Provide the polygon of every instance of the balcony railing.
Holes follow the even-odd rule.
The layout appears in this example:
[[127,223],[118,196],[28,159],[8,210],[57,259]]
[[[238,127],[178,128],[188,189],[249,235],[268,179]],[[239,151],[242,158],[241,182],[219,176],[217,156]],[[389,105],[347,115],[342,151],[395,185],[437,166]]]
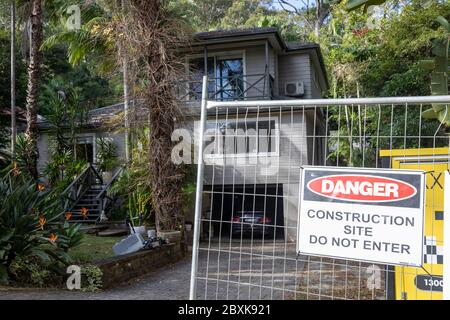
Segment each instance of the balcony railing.
[[[274,80],[272,76],[265,73],[264,74],[236,75],[228,77],[209,78],[208,83],[208,99],[216,101],[256,100],[259,99],[271,99],[273,96],[273,86]],[[176,83],[175,88],[177,97],[180,101],[191,102],[200,101],[202,97],[202,80],[185,80]]]

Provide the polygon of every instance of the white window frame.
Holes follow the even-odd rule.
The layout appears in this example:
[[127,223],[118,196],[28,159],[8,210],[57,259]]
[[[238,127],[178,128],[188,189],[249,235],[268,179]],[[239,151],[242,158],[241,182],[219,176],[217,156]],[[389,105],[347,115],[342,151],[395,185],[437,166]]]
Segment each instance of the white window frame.
[[[220,52],[208,52],[208,58],[214,58],[214,75],[218,74],[216,69],[217,63],[217,59],[225,58],[228,59],[242,59],[243,69],[244,100],[247,96],[247,86],[246,79],[247,75],[246,64],[247,66],[246,59],[246,50],[245,49],[241,50],[236,50]],[[185,71],[186,77],[189,82],[190,76],[190,65],[191,60],[195,59],[204,58],[204,54],[193,54],[185,57]],[[186,100],[190,101],[189,96],[186,96]],[[189,84],[186,85],[189,86]]]
[[[272,117],[264,116],[264,117],[241,119],[235,120],[231,119],[227,120],[225,119],[209,120],[207,121],[206,130],[209,130],[211,125],[215,126],[215,124],[219,122],[224,121],[232,123],[241,123],[257,121],[259,127],[259,122],[270,121],[275,121],[275,130],[274,128],[275,136],[275,151],[267,152],[259,152],[232,154],[215,154],[205,154],[204,157],[206,159],[216,159],[239,158],[245,158],[268,157],[279,157],[280,151],[280,116]],[[259,147],[259,134],[256,143],[258,149]],[[199,128],[199,123],[197,123],[196,127]],[[209,136],[207,141],[212,140]],[[213,142],[216,143],[216,141]],[[224,148],[224,146],[221,147]]]

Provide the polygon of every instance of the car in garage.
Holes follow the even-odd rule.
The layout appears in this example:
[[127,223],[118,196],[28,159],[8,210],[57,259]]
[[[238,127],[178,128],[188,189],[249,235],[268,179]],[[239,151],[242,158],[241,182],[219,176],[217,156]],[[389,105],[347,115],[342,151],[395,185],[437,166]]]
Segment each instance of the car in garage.
[[269,236],[274,236],[274,226],[273,219],[269,216],[271,215],[262,211],[238,211],[233,215],[232,222],[232,236],[256,236],[260,235]]

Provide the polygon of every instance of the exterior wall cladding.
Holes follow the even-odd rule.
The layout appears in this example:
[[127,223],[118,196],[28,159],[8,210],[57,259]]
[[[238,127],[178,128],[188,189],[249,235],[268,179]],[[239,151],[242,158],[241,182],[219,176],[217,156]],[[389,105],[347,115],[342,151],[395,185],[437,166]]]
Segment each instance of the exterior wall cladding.
[[[325,136],[325,128],[323,116],[318,110],[302,108],[290,109],[281,111],[279,107],[275,107],[256,113],[254,109],[245,114],[237,114],[230,109],[228,113],[224,110],[208,110],[208,122],[212,123],[226,121],[268,119],[276,121],[278,130],[277,149],[276,154],[264,155],[225,156],[205,165],[204,176],[204,184],[207,189],[224,186],[224,188],[241,185],[275,185],[282,186],[284,226],[291,226],[285,229],[284,237],[289,241],[296,241],[296,227],[298,212],[298,201],[300,170],[301,165],[321,165],[325,163],[324,156],[324,141],[316,138],[313,143],[312,135]],[[263,99],[290,99],[284,96],[284,87],[287,82],[304,82],[305,92],[301,99],[310,99],[321,98],[321,93],[327,89],[323,84],[324,72],[317,62],[313,60],[311,51],[298,51],[279,54],[270,46],[268,58],[270,75],[273,79],[271,95]],[[266,54],[264,45],[247,46],[240,42],[240,49],[243,53],[244,69],[244,75],[264,74],[266,66]],[[225,53],[229,50],[238,50],[236,46],[228,44],[226,48],[215,47],[208,49],[208,55]],[[185,124],[184,128],[198,127],[199,104],[187,106],[196,110],[194,120]],[[255,88],[247,91],[247,100],[253,100],[256,93]],[[206,195],[203,212],[208,211],[211,203]],[[264,90],[264,82],[256,84],[259,90]],[[247,80],[252,83],[252,77],[248,76]],[[187,219],[193,219],[193,215]]]

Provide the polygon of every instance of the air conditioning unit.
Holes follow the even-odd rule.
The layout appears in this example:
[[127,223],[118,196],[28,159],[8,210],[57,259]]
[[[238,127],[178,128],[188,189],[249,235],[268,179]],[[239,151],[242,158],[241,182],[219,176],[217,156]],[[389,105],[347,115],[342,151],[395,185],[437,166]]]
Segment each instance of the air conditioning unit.
[[285,83],[285,94],[286,96],[295,97],[300,97],[305,95],[304,81],[299,81],[297,82],[289,82]]

